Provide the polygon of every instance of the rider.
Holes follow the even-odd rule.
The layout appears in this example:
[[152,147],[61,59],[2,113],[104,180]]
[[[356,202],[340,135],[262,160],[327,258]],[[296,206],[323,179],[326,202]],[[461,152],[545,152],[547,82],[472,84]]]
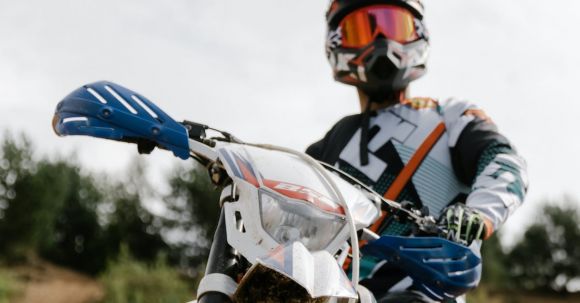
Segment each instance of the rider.
[[[474,104],[464,100],[452,99],[441,101],[430,98],[409,98],[407,85],[424,74],[429,48],[429,36],[423,20],[424,10],[421,0],[332,0],[326,16],[328,27],[326,53],[333,70],[335,80],[357,88],[362,113],[345,117],[335,124],[323,138],[309,147],[306,152],[315,158],[336,166],[367,184],[386,197],[429,212],[450,230],[449,239],[477,248],[481,241],[488,238],[522,204],[527,188],[526,164],[509,141],[499,133],[491,119]],[[361,284],[370,290],[380,302],[399,302],[401,294],[428,301],[424,295],[413,289],[412,279],[401,268],[363,256],[361,263]],[[412,226],[385,216],[370,228],[379,234],[408,235]]]

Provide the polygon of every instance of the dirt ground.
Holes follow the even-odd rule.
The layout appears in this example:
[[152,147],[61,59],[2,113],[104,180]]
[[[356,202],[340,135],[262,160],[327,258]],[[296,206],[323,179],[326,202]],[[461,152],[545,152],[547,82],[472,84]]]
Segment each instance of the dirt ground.
[[21,290],[21,294],[13,300],[13,303],[91,303],[100,301],[104,295],[103,289],[101,285],[93,279],[78,273],[44,262],[35,263],[37,264],[18,267],[13,269],[23,286]]
[[504,303],[576,303],[580,302],[580,297],[576,296],[561,297],[561,298],[542,296],[525,295],[521,295],[510,298],[506,296],[502,297],[503,298],[496,297],[494,301],[488,301],[489,303],[493,302]]
[[553,295],[547,295],[528,293],[488,292],[485,285],[479,287],[477,290],[469,294],[467,302],[470,303],[580,303],[580,294],[570,294],[561,296]]
[[[102,286],[95,280],[89,277],[67,269],[42,261],[38,261],[30,265],[11,268],[10,269],[18,279],[21,286],[20,295],[12,300],[10,303],[95,303],[102,301],[104,295],[104,291]],[[518,295],[502,293],[487,293],[484,286],[476,293],[470,295],[468,302],[503,303],[565,303],[580,302],[580,294],[574,294],[564,297],[547,297],[534,295],[530,294],[526,295],[518,294]]]

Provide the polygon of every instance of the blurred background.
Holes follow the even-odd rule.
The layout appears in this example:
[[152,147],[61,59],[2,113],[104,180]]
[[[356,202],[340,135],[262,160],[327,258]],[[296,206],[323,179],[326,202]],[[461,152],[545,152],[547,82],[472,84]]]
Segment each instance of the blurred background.
[[[84,138],[57,138],[49,126],[55,106],[68,93],[86,83],[108,79],[139,92],[160,105],[177,120],[189,119],[228,131],[246,141],[275,144],[302,150],[318,139],[341,117],[359,111],[355,89],[334,82],[324,54],[326,0],[268,1],[218,1],[86,0],[20,1],[0,0],[0,302],[183,302],[193,298],[217,215],[216,192],[211,190],[205,173],[192,163],[181,161],[160,150],[148,156],[138,156],[134,145]],[[536,0],[426,0],[426,20],[433,41],[428,75],[412,84],[411,95],[440,98],[461,97],[482,106],[528,161],[531,183],[525,205],[507,222],[498,235],[484,244],[484,276],[481,288],[470,295],[470,302],[580,302],[580,254],[579,201],[580,142],[575,134],[580,128],[580,107],[576,95],[580,42],[573,38],[580,28],[579,1],[565,0],[552,3]]]

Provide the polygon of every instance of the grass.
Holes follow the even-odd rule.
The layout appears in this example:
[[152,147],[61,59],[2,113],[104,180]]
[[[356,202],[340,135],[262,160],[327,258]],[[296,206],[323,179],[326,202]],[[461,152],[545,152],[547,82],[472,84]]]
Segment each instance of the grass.
[[0,303],[9,303],[11,298],[12,298],[21,292],[21,288],[15,276],[9,272],[5,270],[0,268]]
[[188,287],[188,283],[181,278],[177,270],[167,266],[164,258],[159,258],[157,262],[153,265],[148,265],[134,260],[124,248],[119,259],[109,264],[107,271],[100,278],[100,279],[105,288],[105,297],[103,303],[172,303],[177,302],[181,303],[189,301],[193,299],[193,291]]
[[481,285],[475,290],[468,293],[467,300],[468,303],[580,303],[580,293],[574,293],[558,295],[559,294],[546,294],[521,291],[503,291],[491,290],[485,285]]

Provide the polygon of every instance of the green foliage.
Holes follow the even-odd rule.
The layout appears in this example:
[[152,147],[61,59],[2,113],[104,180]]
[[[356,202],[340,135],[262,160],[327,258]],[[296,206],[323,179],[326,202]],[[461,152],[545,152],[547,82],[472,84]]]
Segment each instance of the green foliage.
[[510,267],[506,264],[505,256],[500,241],[500,234],[496,233],[490,238],[484,241],[481,252],[483,260],[482,263],[482,277],[481,282],[489,287],[497,289],[505,287],[507,282],[509,284],[509,279],[506,269]]
[[115,203],[115,210],[111,214],[109,219],[110,221],[106,227],[107,239],[113,250],[117,253],[119,248],[119,243],[127,243],[132,254],[141,260],[153,260],[158,253],[168,248],[155,225],[153,224],[155,217],[142,206],[138,196],[129,194],[118,197]]
[[[520,241],[506,254],[502,248],[497,236],[485,241],[482,249],[483,265],[482,283],[489,291],[514,292],[520,291],[549,294],[557,293],[562,294],[570,292],[570,282],[580,279],[580,226],[580,207],[577,201],[565,197],[563,203],[556,203],[552,201],[544,201],[543,207],[539,212],[532,225],[528,227]],[[472,294],[472,298],[481,297],[485,292],[479,292]]]
[[198,166],[188,167],[176,167],[170,178],[170,184],[172,191],[165,199],[165,203],[168,209],[167,218],[164,223],[166,229],[171,233],[181,235],[180,240],[173,244],[179,252],[179,258],[181,263],[189,267],[196,267],[206,260],[209,250],[209,246],[218,221],[220,212],[219,202],[219,192],[214,190],[206,170]]
[[99,222],[98,207],[102,202],[103,196],[92,177],[80,175],[76,167],[69,165],[61,168],[63,174],[68,176],[68,189],[62,209],[58,213],[53,223],[54,233],[50,239],[42,248],[42,255],[51,261],[91,274],[95,274],[104,269],[111,250],[108,246],[107,236]]
[[67,191],[68,176],[61,171],[65,163],[50,163],[45,161],[37,162],[32,159],[32,152],[31,145],[27,139],[23,137],[19,140],[15,140],[11,136],[7,136],[1,147],[0,164],[0,235],[0,250],[6,258],[23,258],[32,254],[53,234],[52,223],[63,204]]
[[104,270],[106,266],[106,260],[117,257],[121,243],[125,243],[133,256],[138,259],[145,262],[153,262],[158,254],[163,252],[167,253],[169,248],[162,236],[160,219],[149,212],[142,204],[142,191],[149,187],[142,176],[145,174],[145,169],[139,162],[135,162],[129,174],[128,180],[122,183],[98,183],[90,176],[81,176],[72,172],[70,185],[73,189],[67,197],[65,204],[56,221],[57,238],[55,242],[44,251],[44,256],[53,261],[90,274],[96,274]]
[[1,269],[0,270],[0,303],[9,303],[11,298],[18,294],[21,290],[17,281],[15,277],[14,277],[9,273]]
[[99,182],[89,173],[82,173],[76,164],[67,160],[51,161],[34,159],[32,146],[25,136],[16,139],[7,133],[0,147],[0,258],[7,260],[22,260],[39,255],[58,264],[91,274],[97,274],[105,269],[107,260],[115,257],[119,251],[120,243],[126,243],[134,256],[142,261],[153,262],[160,252],[168,252],[169,247],[161,235],[162,221],[142,206],[143,194],[151,194],[142,190],[150,186],[144,182],[144,167],[136,162],[129,174],[129,181],[109,183]]
[[116,184],[113,188],[109,188],[108,198],[112,203],[112,208],[109,212],[106,218],[107,223],[104,228],[107,235],[107,240],[113,256],[118,254],[121,242],[126,244],[132,255],[142,261],[151,262],[161,253],[168,253],[169,248],[161,234],[161,219],[150,212],[142,205],[143,196],[148,195],[152,196],[151,187],[145,178],[145,168],[143,164],[136,159],[131,166],[131,170],[127,181],[121,184]]
[[525,233],[523,238],[507,256],[507,262],[511,265],[510,278],[521,289],[548,292],[566,292],[568,284],[571,280],[580,278],[580,249],[578,245],[580,241],[580,223],[578,202],[569,200],[563,207],[554,206],[554,203],[546,203],[542,212],[535,221],[536,223],[529,227]]
[[474,290],[467,293],[467,299],[466,301],[470,303],[490,303],[491,301],[489,291],[486,285],[480,285],[479,287]]
[[182,279],[177,271],[167,266],[164,257],[158,258],[156,263],[152,267],[137,261],[129,254],[127,246],[124,246],[121,250],[119,257],[115,262],[110,263],[107,270],[100,278],[105,288],[106,296],[103,303],[169,303],[190,301],[193,297],[193,292],[187,287],[188,283]]

